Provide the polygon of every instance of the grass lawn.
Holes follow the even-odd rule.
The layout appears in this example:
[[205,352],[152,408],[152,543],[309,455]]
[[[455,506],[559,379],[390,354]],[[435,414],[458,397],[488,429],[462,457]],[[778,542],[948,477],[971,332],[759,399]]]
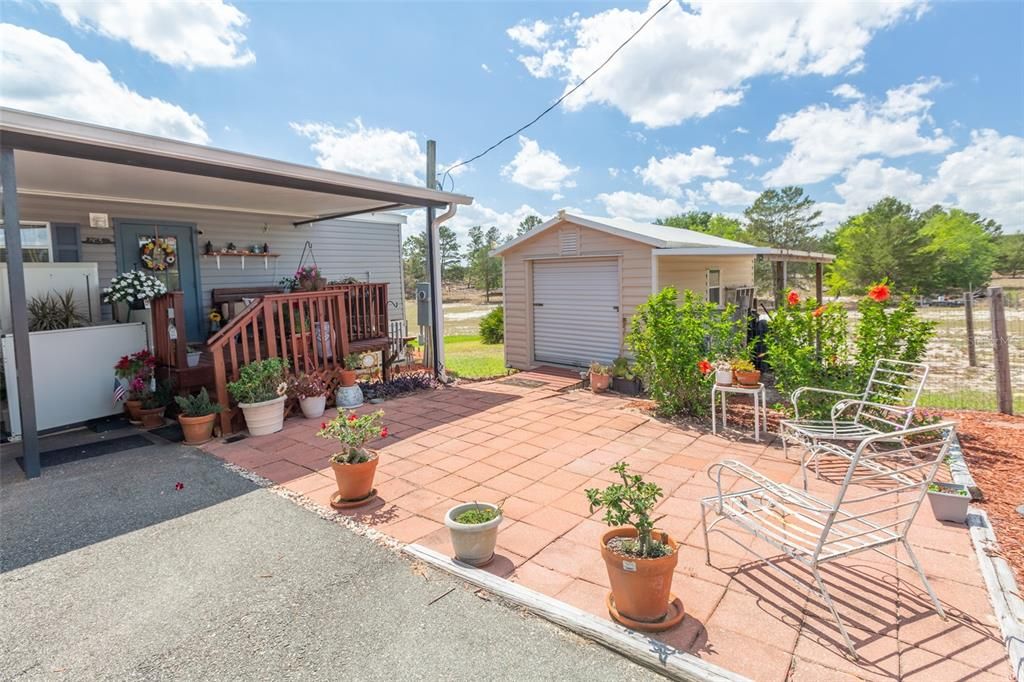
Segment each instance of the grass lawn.
[[445,367],[451,375],[463,378],[487,378],[506,375],[507,371],[505,367],[503,344],[483,344],[479,336],[471,335],[445,336]]

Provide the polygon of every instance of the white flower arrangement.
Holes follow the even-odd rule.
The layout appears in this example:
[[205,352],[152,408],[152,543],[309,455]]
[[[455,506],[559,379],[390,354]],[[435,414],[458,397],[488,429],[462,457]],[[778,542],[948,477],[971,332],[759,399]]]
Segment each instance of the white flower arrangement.
[[130,271],[116,276],[111,280],[110,285],[102,290],[104,303],[126,302],[131,303],[137,301],[149,300],[167,293],[167,289],[164,283],[152,276],[140,271]]

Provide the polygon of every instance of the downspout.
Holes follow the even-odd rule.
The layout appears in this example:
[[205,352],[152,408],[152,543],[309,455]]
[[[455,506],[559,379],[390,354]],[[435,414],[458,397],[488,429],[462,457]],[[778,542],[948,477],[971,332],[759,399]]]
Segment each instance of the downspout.
[[[447,378],[444,365],[443,326],[443,310],[441,296],[441,266],[438,247],[434,252],[431,262],[431,275],[430,279],[431,291],[432,324],[431,329],[431,340],[434,351],[433,357],[435,374],[440,381],[447,382]],[[431,225],[431,241],[439,247],[439,229],[442,224],[454,216],[457,211],[457,204],[450,203],[446,211],[432,220]]]

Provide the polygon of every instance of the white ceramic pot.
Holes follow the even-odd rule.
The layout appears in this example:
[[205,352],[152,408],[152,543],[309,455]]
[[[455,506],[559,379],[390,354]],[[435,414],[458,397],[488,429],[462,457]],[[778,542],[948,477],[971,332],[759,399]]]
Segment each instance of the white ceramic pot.
[[285,395],[272,400],[255,403],[238,403],[243,413],[249,433],[253,436],[267,435],[282,430],[284,417]]
[[192,368],[198,366],[201,356],[201,352],[199,351],[187,352],[187,367]]
[[935,483],[939,487],[938,491],[928,490],[927,496],[935,518],[940,521],[947,521],[961,524],[965,523],[971,498],[966,486],[960,484],[946,483]]
[[460,523],[455,520],[459,515],[468,510],[485,508],[498,510],[498,506],[488,503],[471,502],[458,505],[448,510],[445,517],[445,524],[449,530],[456,559],[470,565],[477,566],[485,565],[493,559],[498,529],[503,518],[500,514],[494,519],[488,522],[480,524],[466,524]]
[[731,385],[733,382],[733,373],[731,369],[715,369],[716,383],[722,385]]
[[301,409],[305,418],[310,419],[315,419],[319,418],[324,414],[326,405],[326,396],[302,398],[299,401]]

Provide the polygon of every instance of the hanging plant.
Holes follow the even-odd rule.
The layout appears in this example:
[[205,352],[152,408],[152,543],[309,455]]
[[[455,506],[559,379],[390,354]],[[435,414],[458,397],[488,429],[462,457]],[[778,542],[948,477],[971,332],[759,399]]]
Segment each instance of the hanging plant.
[[158,271],[163,271],[167,269],[176,262],[176,253],[174,245],[167,240],[159,237],[155,237],[147,241],[141,248],[141,259],[143,263],[148,269]]
[[132,271],[118,275],[112,279],[109,286],[103,289],[103,303],[125,302],[129,303],[145,301],[167,293],[167,289],[164,283],[152,276],[140,271]]

